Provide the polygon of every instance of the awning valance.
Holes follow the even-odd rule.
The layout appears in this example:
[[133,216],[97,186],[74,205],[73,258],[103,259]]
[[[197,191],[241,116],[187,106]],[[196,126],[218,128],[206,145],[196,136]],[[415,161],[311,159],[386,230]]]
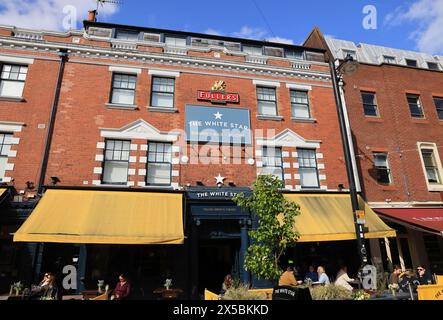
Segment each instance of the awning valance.
[[30,216],[14,236],[14,242],[41,242],[64,243],[105,244],[182,244],[184,240],[183,221],[182,194],[164,193],[107,191],[79,190],[48,190]]
[[418,229],[421,231],[431,233],[436,235],[443,236],[443,208],[391,208],[387,209],[375,209],[376,212],[379,213],[381,217],[413,228]]
[[[356,240],[356,234],[353,214],[350,196],[345,194],[286,194],[285,197],[300,205],[301,215],[296,217],[295,226],[300,235],[299,242],[312,242],[329,241],[352,240]],[[396,237],[395,231],[387,226],[368,205],[359,197],[360,208],[365,211],[366,227],[370,230],[365,234],[365,238],[371,238]]]
[[8,189],[4,188],[0,188],[0,201],[2,201],[6,192]]

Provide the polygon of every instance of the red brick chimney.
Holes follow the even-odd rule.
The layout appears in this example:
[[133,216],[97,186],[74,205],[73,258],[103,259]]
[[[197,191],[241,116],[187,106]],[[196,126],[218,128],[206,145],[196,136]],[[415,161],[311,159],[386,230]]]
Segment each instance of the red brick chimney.
[[96,22],[97,20],[97,14],[98,16],[97,10],[92,10],[87,12],[89,12],[88,18],[87,20],[91,22]]

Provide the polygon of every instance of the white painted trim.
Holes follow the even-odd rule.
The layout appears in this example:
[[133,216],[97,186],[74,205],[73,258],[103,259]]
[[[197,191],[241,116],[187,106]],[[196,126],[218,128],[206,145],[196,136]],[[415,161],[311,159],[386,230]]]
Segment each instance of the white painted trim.
[[133,151],[137,151],[138,149],[138,145],[136,144],[130,144],[130,150]]
[[291,167],[290,163],[286,162],[283,163],[283,168],[286,169]]
[[179,183],[171,183],[171,187],[173,187],[175,189],[180,189]]
[[95,167],[93,172],[95,173],[93,174],[102,174],[103,172],[103,168],[101,167]]
[[0,61],[4,63],[13,63],[29,65],[34,63],[34,59],[29,58],[17,57],[10,56],[4,55],[0,55]]
[[291,180],[292,179],[292,175],[290,174],[284,174],[284,179],[287,180]]
[[8,183],[12,182],[12,177],[3,177],[2,179],[1,177],[1,182]]
[[139,163],[147,163],[147,157],[143,157],[145,156],[139,158]]
[[136,174],[136,169],[128,169],[128,175],[131,176],[135,176]]
[[140,187],[145,187],[146,186],[146,182],[139,182],[136,184]]
[[172,146],[172,152],[175,153],[179,153],[180,151],[180,146]]
[[100,130],[101,136],[106,138],[125,139],[136,139],[152,141],[163,142],[173,142],[177,141],[180,134],[173,132],[162,132],[157,129],[153,126],[142,119],[140,119],[123,127],[119,129],[110,128],[101,128]]
[[300,180],[301,176],[300,178],[300,174],[294,174],[294,179],[296,180]]
[[128,181],[127,184],[127,186],[131,187],[135,186],[135,182],[133,181]]
[[290,153],[286,151],[283,151],[282,153],[282,157],[285,158],[289,158],[290,157]]
[[285,189],[289,190],[293,190],[293,186],[291,185],[285,185]]
[[303,148],[312,149],[316,149],[320,148],[321,141],[312,141],[306,140],[302,137],[291,130],[287,129],[271,138],[256,138],[256,143],[258,146],[281,147]]
[[325,181],[326,179],[326,175],[319,175],[319,180],[321,181]]
[[18,145],[20,142],[20,138],[14,137],[13,136],[10,140],[10,144],[13,145]]
[[387,209],[394,208],[443,208],[443,202],[368,202],[369,206],[372,208],[385,208]]
[[5,167],[5,171],[12,171],[14,170],[14,166],[16,166],[12,163],[6,163]]
[[178,158],[173,158],[172,160],[172,164],[175,165],[181,164],[180,163],[180,159]]
[[109,66],[109,71],[112,72],[128,74],[134,74],[139,75],[142,73],[142,69],[140,68],[134,68],[119,66]]
[[318,164],[318,169],[325,169],[325,165],[323,164]]
[[105,149],[105,142],[98,142],[96,146],[97,149]]
[[180,77],[180,72],[171,71],[167,70],[155,69],[149,69],[148,74],[151,75],[165,77],[176,77],[174,78]]
[[101,185],[101,181],[99,180],[94,180],[93,179],[92,184],[97,186]]
[[172,177],[179,177],[179,171],[177,170],[172,170],[172,174],[171,172]]
[[[435,143],[425,142],[417,142],[418,150],[419,154],[424,175],[425,181],[427,185],[428,191],[436,192],[443,191],[443,168],[439,153],[437,145]],[[440,184],[433,184],[429,183],[425,166],[422,154],[422,149],[428,149],[433,151],[434,160],[435,160],[440,181]]]
[[10,150],[8,153],[8,158],[15,158],[17,155],[17,151],[15,150]]
[[138,175],[141,176],[146,176],[147,172],[147,170],[145,169],[139,169],[138,171]]
[[129,163],[136,163],[137,161],[137,157],[135,156],[130,156],[129,159]]
[[24,125],[25,125],[24,123],[8,122],[4,121],[0,121],[0,131],[3,132],[21,132]]
[[148,149],[148,145],[144,144],[140,145],[140,150],[143,151],[147,151]]
[[312,90],[312,86],[296,84],[294,83],[286,83],[286,87],[290,89],[300,90],[305,91],[310,91]]
[[298,169],[299,167],[299,163],[298,162],[294,162],[293,164],[293,168],[294,168]]
[[274,81],[255,80],[254,81],[253,79],[253,84],[257,86],[261,86],[272,87],[279,88],[280,86],[280,82]]
[[323,159],[324,157],[323,153],[317,153],[316,156],[317,159]]
[[256,161],[256,167],[258,168],[262,168],[263,166],[263,162],[261,161]]
[[95,161],[102,162],[104,161],[104,155],[100,154],[98,155],[96,155],[95,160]]

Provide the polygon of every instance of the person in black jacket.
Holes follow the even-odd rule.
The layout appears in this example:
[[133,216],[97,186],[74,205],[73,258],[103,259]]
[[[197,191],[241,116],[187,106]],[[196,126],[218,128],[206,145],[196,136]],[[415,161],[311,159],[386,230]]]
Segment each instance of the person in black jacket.
[[61,295],[62,291],[61,290],[58,286],[55,277],[56,276],[52,273],[48,273],[48,281],[47,285],[43,288],[43,295],[41,296],[41,300],[61,300]]
[[428,273],[426,271],[425,267],[421,266],[418,266],[417,269],[417,279],[420,285],[429,285],[433,284],[432,276]]

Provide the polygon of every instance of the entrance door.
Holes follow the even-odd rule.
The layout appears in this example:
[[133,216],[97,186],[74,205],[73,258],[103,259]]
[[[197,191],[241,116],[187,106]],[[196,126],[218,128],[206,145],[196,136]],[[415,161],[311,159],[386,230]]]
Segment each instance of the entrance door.
[[239,278],[239,261],[240,239],[218,239],[216,240],[205,240],[200,242],[199,247],[199,292],[203,293],[205,288],[214,293],[219,293],[225,276],[230,273],[234,278]]

